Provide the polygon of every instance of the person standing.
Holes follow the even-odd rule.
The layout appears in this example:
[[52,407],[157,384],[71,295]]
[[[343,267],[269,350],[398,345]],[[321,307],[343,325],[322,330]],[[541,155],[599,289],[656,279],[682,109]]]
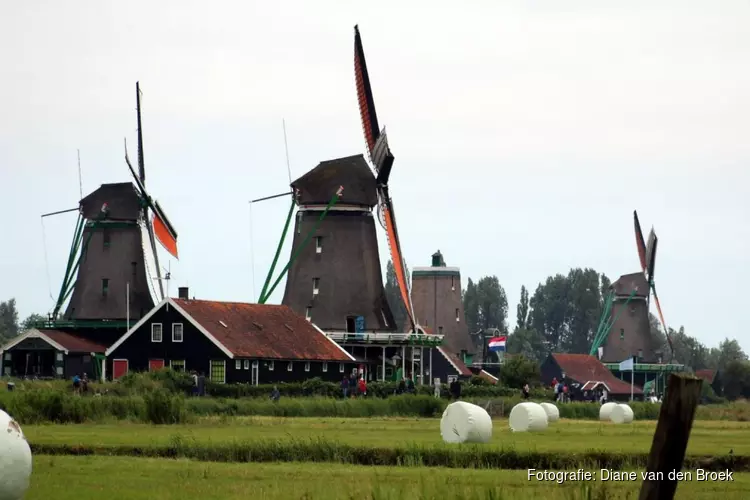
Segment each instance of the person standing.
[[367,385],[365,380],[363,376],[359,379],[358,385],[358,389],[359,393],[362,397],[365,397],[367,393]]
[[348,377],[344,376],[340,384],[342,392],[343,399],[347,399],[349,391],[349,381]]
[[523,398],[524,400],[528,400],[530,395],[530,389],[528,383],[525,383],[522,389]]
[[441,383],[439,378],[434,379],[434,397],[439,399],[441,396]]

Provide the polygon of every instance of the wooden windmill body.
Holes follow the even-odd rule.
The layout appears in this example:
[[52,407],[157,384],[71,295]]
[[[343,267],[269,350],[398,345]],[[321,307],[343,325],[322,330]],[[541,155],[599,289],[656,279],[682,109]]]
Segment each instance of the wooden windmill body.
[[[386,299],[381,270],[373,208],[378,202],[375,179],[362,155],[348,157],[323,162],[291,184],[296,195],[297,213],[294,230],[293,248],[303,248],[289,269],[282,303],[308,318],[324,331],[355,332],[359,330],[370,332],[395,332],[396,326],[390,306]],[[339,187],[343,187],[342,194],[335,206],[331,208],[325,218],[319,219],[331,195]],[[303,242],[311,232],[314,243],[302,247]]]

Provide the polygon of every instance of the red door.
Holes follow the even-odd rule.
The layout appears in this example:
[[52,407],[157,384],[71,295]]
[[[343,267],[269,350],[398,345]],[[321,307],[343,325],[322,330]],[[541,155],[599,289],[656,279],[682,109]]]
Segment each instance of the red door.
[[156,371],[161,369],[165,367],[165,363],[163,359],[150,359],[149,362],[149,370],[152,371]]
[[128,360],[121,359],[113,361],[113,379],[117,379],[127,374],[128,372]]

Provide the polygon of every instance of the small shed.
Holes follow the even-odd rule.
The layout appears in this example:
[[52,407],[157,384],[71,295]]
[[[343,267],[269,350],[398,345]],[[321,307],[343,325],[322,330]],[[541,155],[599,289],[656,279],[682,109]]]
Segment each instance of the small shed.
[[88,373],[90,377],[98,378],[101,367],[98,360],[103,356],[106,346],[70,332],[50,329],[41,329],[31,328],[0,348],[2,371],[3,376],[48,378],[71,377],[76,374]]

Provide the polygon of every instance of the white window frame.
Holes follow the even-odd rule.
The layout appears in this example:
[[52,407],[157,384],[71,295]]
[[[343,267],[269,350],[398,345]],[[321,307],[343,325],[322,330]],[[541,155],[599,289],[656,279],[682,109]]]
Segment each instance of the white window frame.
[[115,369],[114,371],[115,364],[116,362],[120,362],[124,361],[126,365],[126,370],[124,376],[128,374],[129,374],[129,360],[127,359],[121,358],[117,358],[112,360],[112,376],[114,380],[114,375]]
[[313,296],[317,295],[319,294],[320,282],[320,278],[318,277],[314,277],[312,278],[313,284]]
[[311,320],[311,313],[312,307],[308,306],[307,308],[306,306],[306,311],[305,316],[306,320],[310,322]]
[[235,370],[241,370],[242,368],[242,360],[240,359],[236,359],[235,362]]
[[[11,361],[12,359],[12,353],[10,352],[5,352],[4,356],[4,360],[7,361]],[[62,361],[61,357],[62,355],[62,353],[57,353],[57,361]]]
[[[183,323],[172,323],[172,342],[178,343],[182,343],[184,339],[184,328]],[[177,326],[179,326],[180,332],[180,336],[179,340],[177,340],[175,335],[175,331]]]
[[[243,366],[244,370],[249,370],[250,368],[250,361],[249,359],[245,359],[243,363]],[[256,361],[253,362],[256,363]]]
[[[226,360],[209,360],[209,367],[208,371],[209,377],[208,376],[209,380],[210,381],[222,384],[226,383]],[[219,361],[222,363],[223,367],[223,377],[221,381],[216,381],[212,380],[212,365],[213,361]]]
[[272,360],[268,362],[268,370],[270,371],[274,371],[274,361]]
[[181,361],[183,364],[183,370],[186,374],[187,373],[186,364],[186,360],[182,359],[177,359],[173,360],[170,360],[170,366],[169,364],[170,369],[174,369],[172,367],[174,361]]
[[345,364],[343,363],[339,363],[339,373],[345,373]]
[[309,361],[307,361],[305,362],[305,366],[304,368],[305,372],[309,372],[310,370],[310,365],[311,365]]
[[460,322],[460,309],[458,308],[457,307],[455,311],[456,313],[456,322]]
[[[57,352],[56,355],[56,361],[61,362],[63,361],[63,353],[61,352]],[[10,360],[11,353],[7,353],[6,356],[6,360]]]
[[293,361],[289,361],[287,365],[287,371],[291,372],[292,370],[293,372]]
[[[56,369],[56,373],[58,376],[62,376],[63,374],[63,367],[61,366],[57,366]],[[11,367],[6,367],[6,374],[9,375]]]
[[322,365],[322,372],[326,373],[328,370],[328,364],[327,362],[323,362]]
[[[152,323],[151,326],[151,342],[154,343],[162,343],[163,341],[163,324],[161,323]],[[155,332],[155,327],[158,326],[159,328],[159,340],[155,340],[154,334]]]
[[315,239],[316,249],[316,253],[320,254],[321,252],[322,254],[322,236],[316,236]]

